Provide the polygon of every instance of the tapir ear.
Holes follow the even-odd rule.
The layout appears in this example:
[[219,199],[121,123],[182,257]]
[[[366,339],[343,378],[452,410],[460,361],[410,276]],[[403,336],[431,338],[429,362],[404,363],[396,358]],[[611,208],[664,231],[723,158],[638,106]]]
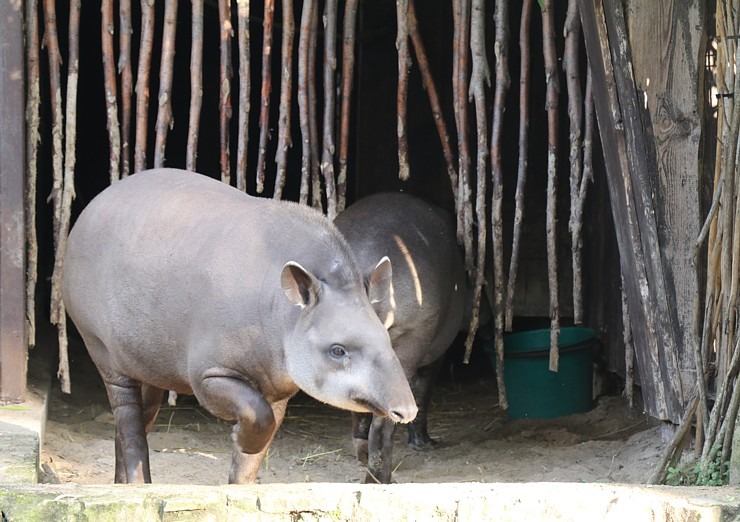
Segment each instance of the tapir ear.
[[290,261],[284,265],[281,275],[281,285],[285,294],[291,303],[302,308],[314,303],[318,296],[319,287],[318,280],[308,271],[299,264],[293,261]]
[[390,261],[388,257],[384,257],[376,266],[368,278],[368,295],[373,308],[384,327],[388,329],[393,325],[395,314],[395,302],[393,293],[392,278],[392,270]]
[[369,277],[368,282],[368,295],[372,304],[381,302],[390,298],[392,290],[392,269],[390,259],[385,255],[375,267]]

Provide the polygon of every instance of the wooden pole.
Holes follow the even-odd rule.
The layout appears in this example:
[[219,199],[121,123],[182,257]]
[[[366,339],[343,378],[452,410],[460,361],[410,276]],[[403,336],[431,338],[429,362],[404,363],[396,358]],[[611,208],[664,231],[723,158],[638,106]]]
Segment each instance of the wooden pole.
[[408,76],[411,63],[409,48],[408,17],[409,4],[407,0],[396,0],[396,10],[397,26],[396,47],[398,54],[397,113],[398,163],[398,175],[400,180],[405,181],[409,179],[408,148],[408,139],[406,130],[407,120]]
[[558,113],[559,79],[557,69],[557,55],[555,44],[554,7],[552,0],[544,0],[542,12],[543,22],[543,50],[545,65],[545,76],[547,88],[545,106],[548,118],[548,162],[547,171],[548,175],[546,215],[548,274],[550,302],[549,307],[551,340],[549,366],[550,371],[557,372],[559,365],[559,356],[558,343],[560,322],[558,295],[557,260],[557,171],[558,149]]
[[154,168],[160,168],[164,166],[168,130],[172,127],[174,121],[172,113],[171,99],[174,59],[178,0],[165,0],[164,28],[162,39],[162,52],[160,64],[160,80],[158,102],[159,107],[156,124],[155,145]]
[[439,136],[451,185],[453,199],[457,202],[458,182],[458,175],[451,146],[450,139],[436,86],[431,73],[428,60],[418,26],[415,9],[414,0],[409,0],[408,22],[409,32],[425,90],[428,96]]
[[517,181],[515,195],[515,209],[512,240],[512,251],[510,260],[505,305],[505,328],[508,332],[512,329],[513,315],[513,300],[517,275],[521,237],[521,231],[524,213],[524,190],[526,185],[528,144],[530,69],[530,45],[529,41],[532,4],[532,0],[523,0],[519,34],[520,60],[519,121],[518,160]]
[[271,91],[271,69],[274,8],[274,0],[265,0],[264,5],[263,38],[262,69],[262,78],[260,114],[259,120],[260,128],[258,159],[256,173],[256,189],[257,193],[262,193],[264,189],[265,175],[265,163],[269,126],[269,115]]
[[131,60],[131,38],[133,31],[131,17],[131,0],[119,0],[119,17],[120,21],[119,32],[119,51],[118,70],[121,77],[121,105],[122,109],[121,128],[121,177],[125,178],[131,173],[131,150],[130,146],[131,134],[131,104],[133,89],[133,82]]
[[27,341],[25,329],[25,317],[24,200],[24,176],[25,170],[24,149],[24,103],[23,2],[0,2],[0,19],[2,23],[2,51],[0,55],[0,225],[2,229],[0,236],[0,404],[16,403],[25,401],[27,365]]
[[[341,104],[340,133],[339,156],[339,173],[337,183],[337,213],[345,209],[346,202],[347,161],[349,150],[349,133],[351,96],[353,85],[355,54],[356,24],[358,0],[347,0],[345,7],[343,35],[342,67]],[[409,10],[413,0],[409,0]]]
[[[486,56],[485,33],[485,5],[483,0],[472,0],[471,15],[470,49],[472,60],[472,68],[470,84],[470,91],[475,109],[477,144],[476,167],[476,217],[478,221],[478,231],[471,316],[465,344],[464,364],[469,363],[474,339],[479,323],[479,312],[485,264],[487,220],[486,203],[486,193],[488,169],[488,150],[487,111],[485,95],[486,86],[490,86],[490,70]],[[494,107],[494,119],[498,116]]]
[[301,204],[308,204],[309,191],[312,169],[312,146],[313,138],[311,132],[311,126],[309,122],[309,70],[313,70],[313,62],[309,62],[311,35],[311,21],[313,11],[317,9],[316,0],[306,0],[303,2],[300,28],[298,54],[298,90],[297,95],[298,99],[302,154],[301,181],[299,200]]
[[287,149],[292,146],[290,121],[291,115],[292,87],[292,61],[295,26],[292,0],[282,0],[282,40],[281,47],[282,51],[281,76],[278,141],[276,157],[277,170],[273,198],[282,200],[282,193],[285,183],[287,164]]
[[101,40],[104,76],[104,87],[106,106],[107,125],[109,144],[110,184],[120,180],[121,140],[118,113],[116,69],[113,41],[114,29],[113,4],[112,0],[102,0],[101,5]]
[[336,97],[334,76],[336,68],[336,37],[337,15],[337,0],[327,0],[325,5],[324,22],[324,53],[323,76],[324,107],[323,122],[323,141],[321,161],[321,170],[325,184],[327,207],[327,216],[332,220],[336,217],[337,211],[336,182],[334,172],[334,153],[335,149],[334,134],[335,101]]
[[38,157],[38,147],[40,140],[39,128],[40,122],[40,76],[39,69],[40,63],[39,46],[38,9],[38,0],[29,0],[25,2],[26,74],[26,157],[27,165],[25,194],[26,198],[25,209],[25,224],[27,261],[26,276],[26,319],[28,334],[28,347],[34,347],[36,338],[35,333],[36,327],[35,312],[36,306],[35,295],[38,279],[38,247],[36,217],[36,201]]
[[154,34],[154,10],[155,0],[141,0],[141,31],[136,89],[136,137],[134,157],[134,172],[147,169],[147,138],[149,94],[149,80]]
[[237,188],[242,191],[247,192],[247,160],[249,137],[249,125],[251,85],[250,60],[250,35],[249,24],[250,0],[237,0],[238,33],[237,34],[239,54],[239,94],[238,117],[238,136],[236,168],[237,172]]
[[191,92],[190,99],[188,134],[188,139],[186,149],[186,170],[197,171],[197,155],[203,92],[202,75],[203,41],[203,16],[204,4],[203,0],[192,0],[191,10],[192,14],[192,35],[190,69],[190,88]]
[[220,30],[220,64],[219,73],[220,79],[219,102],[220,142],[220,163],[221,179],[223,183],[231,185],[230,142],[231,98],[232,65],[231,60],[231,39],[233,35],[233,27],[231,19],[231,0],[218,0]]
[[581,189],[586,186],[582,183],[583,172],[582,143],[583,98],[581,86],[581,79],[579,63],[579,47],[581,42],[580,21],[578,10],[577,0],[568,0],[568,4],[564,29],[565,35],[565,48],[563,60],[563,69],[565,74],[568,99],[568,112],[570,127],[569,139],[570,143],[569,155],[570,167],[570,216],[568,225],[571,238],[573,312],[574,324],[578,325],[583,323],[581,256],[582,247],[583,205],[586,199],[581,199]]

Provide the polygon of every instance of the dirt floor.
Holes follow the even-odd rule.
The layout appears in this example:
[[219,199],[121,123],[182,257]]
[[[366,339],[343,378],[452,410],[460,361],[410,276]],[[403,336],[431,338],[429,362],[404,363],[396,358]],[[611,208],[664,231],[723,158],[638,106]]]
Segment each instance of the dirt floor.
[[[516,482],[539,481],[645,483],[664,446],[660,428],[640,413],[631,414],[624,399],[618,396],[600,397],[592,411],[551,420],[521,420],[505,421],[497,404],[496,384],[491,374],[458,382],[445,382],[436,388],[429,420],[430,433],[440,444],[433,451],[419,452],[406,448],[406,429],[397,428],[394,455],[394,482]],[[72,396],[53,390],[41,460],[45,481],[102,484],[113,482],[114,454],[112,415],[100,380],[76,378]],[[302,394],[292,400],[286,417],[259,474],[259,482],[359,482],[366,474],[353,455],[349,414],[321,404]],[[228,482],[231,425],[210,416],[189,397],[181,397],[175,407],[164,406],[149,439],[153,482],[162,483],[221,484]],[[93,367],[83,370],[88,374],[96,371]]]

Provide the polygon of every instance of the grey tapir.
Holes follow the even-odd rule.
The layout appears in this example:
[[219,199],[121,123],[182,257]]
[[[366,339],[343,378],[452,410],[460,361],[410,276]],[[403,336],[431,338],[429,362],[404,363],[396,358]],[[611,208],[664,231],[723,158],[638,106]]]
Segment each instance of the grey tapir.
[[63,274],[63,299],[104,381],[115,419],[116,482],[151,482],[146,435],[153,425],[165,390],[195,395],[201,405],[215,416],[235,422],[233,433],[234,450],[229,483],[254,482],[261,462],[283,418],[288,400],[300,389],[320,400],[346,410],[372,413],[404,424],[414,419],[418,409],[388,335],[370,303],[389,298],[392,265],[381,254],[365,280],[350,249],[331,221],[316,211],[298,204],[251,197],[225,184],[196,173],[167,169],[140,172],[103,190],[84,210],[69,235]]
[[[375,256],[388,256],[394,268],[391,299],[377,302],[374,306],[381,320],[389,330],[391,341],[410,383],[419,408],[417,418],[409,424],[409,445],[415,449],[425,449],[434,444],[427,431],[427,415],[431,386],[437,375],[443,356],[462,326],[468,292],[463,262],[456,241],[454,217],[442,210],[406,193],[381,193],[360,199],[336,217],[335,223],[350,244],[364,273],[372,274]],[[353,414],[353,437],[358,459],[369,466],[366,482],[390,483],[394,423],[381,416]]]

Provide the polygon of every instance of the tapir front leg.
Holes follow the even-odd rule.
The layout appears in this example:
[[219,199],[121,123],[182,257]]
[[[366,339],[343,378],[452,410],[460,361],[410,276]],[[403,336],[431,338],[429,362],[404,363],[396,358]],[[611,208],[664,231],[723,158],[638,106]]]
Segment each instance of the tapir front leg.
[[393,447],[393,437],[395,430],[395,423],[389,419],[383,417],[373,416],[368,439],[368,463],[365,483],[376,483],[389,484],[391,480],[392,453]]
[[249,484],[255,482],[260,467],[271,445],[273,439],[283,421],[288,402],[288,399],[278,402],[272,405],[273,412],[275,419],[275,427],[272,436],[264,448],[258,454],[251,454],[242,452],[235,446],[232,458],[232,463],[229,476],[229,484]]
[[[232,436],[234,443],[234,455],[229,483],[243,483],[254,482],[257,470],[284,415],[285,407],[278,408],[277,405],[288,400],[277,402],[275,411],[260,392],[242,380],[231,377],[214,376],[204,378],[192,388],[201,405],[217,417],[227,420],[235,420]],[[249,454],[252,458],[241,458],[237,454]]]
[[412,449],[421,451],[430,449],[437,445],[437,442],[430,437],[428,433],[427,418],[433,383],[436,381],[444,356],[442,356],[436,361],[426,366],[417,369],[414,375],[409,381],[415,399],[418,407],[418,412],[416,418],[408,424],[408,444]]

